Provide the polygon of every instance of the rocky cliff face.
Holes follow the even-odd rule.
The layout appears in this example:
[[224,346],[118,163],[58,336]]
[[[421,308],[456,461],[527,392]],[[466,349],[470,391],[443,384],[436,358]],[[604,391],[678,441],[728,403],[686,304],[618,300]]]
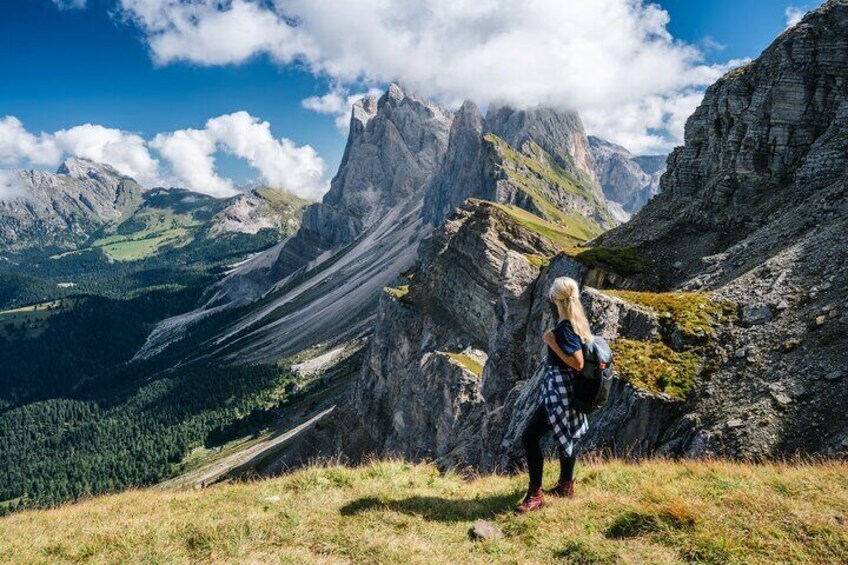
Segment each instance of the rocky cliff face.
[[[470,467],[488,471],[515,467],[523,458],[519,437],[538,402],[544,349],[540,336],[553,322],[545,291],[555,276],[569,275],[583,280],[591,268],[572,258],[560,254],[548,265],[539,258],[556,256],[558,247],[550,230],[526,223],[520,209],[471,199],[422,245],[416,267],[409,276],[409,284],[388,291],[382,302],[362,372],[330,421],[303,441],[300,450],[288,456],[290,464],[317,454],[341,453],[355,460],[374,454],[436,460],[443,467]],[[681,403],[665,395],[646,392],[622,381],[616,385],[612,407],[593,416],[593,432],[586,445],[627,453],[650,453],[661,449],[666,431],[680,413]],[[661,332],[658,314],[592,290],[585,298],[597,332],[611,339],[656,340]]]
[[624,217],[616,214],[602,194],[595,175],[595,166],[582,122],[577,114],[544,107],[524,110],[492,105],[484,120],[475,104],[467,101],[459,110],[452,126],[448,151],[444,163],[429,189],[424,207],[424,219],[437,225],[469,197],[515,205],[541,217],[559,224],[576,223],[596,235],[620,222]]
[[17,251],[32,247],[50,249],[69,249],[85,241],[100,227],[130,213],[141,202],[143,190],[135,181],[119,173],[109,166],[82,159],[69,159],[59,167],[55,173],[33,170],[20,171],[15,175],[21,184],[20,189],[12,199],[0,200],[0,249],[8,251]]
[[723,453],[760,457],[796,451],[831,455],[844,453],[848,447],[848,419],[840,408],[848,398],[848,362],[843,355],[848,318],[848,274],[845,251],[848,246],[848,202],[845,198],[848,116],[848,1],[832,0],[807,15],[800,24],[782,34],[755,62],[729,73],[707,91],[706,98],[687,123],[685,145],[672,154],[660,193],[628,224],[604,236],[604,245],[635,245],[653,261],[652,276],[644,277],[643,284],[704,291],[739,304],[740,323],[724,337],[716,357],[721,369],[690,400],[689,414],[677,432],[681,451],[688,454]]
[[350,243],[361,234],[381,221],[391,212],[405,213],[420,205],[426,188],[432,180],[446,153],[453,116],[451,112],[429,102],[420,99],[392,84],[379,101],[370,96],[355,103],[352,113],[349,137],[339,170],[322,202],[310,206],[304,213],[302,226],[296,237],[283,248],[271,274],[273,280],[282,279],[325,252]]
[[[614,340],[620,379],[610,405],[594,414],[586,447],[604,447],[623,454],[659,453],[690,457],[720,456],[766,458],[798,452],[829,456],[848,455],[848,364],[843,353],[848,344],[848,212],[846,164],[848,149],[848,0],[831,0],[784,34],[756,61],[727,75],[709,90],[702,105],[687,123],[685,145],[671,156],[662,191],[632,221],[594,241],[596,262],[587,254],[559,255],[546,265],[549,248],[531,235],[540,233],[509,208],[472,202],[453,216],[423,249],[410,283],[383,299],[365,367],[333,420],[308,445],[358,458],[373,453],[435,459],[442,467],[471,466],[483,470],[508,468],[521,459],[520,433],[538,398],[541,332],[552,323],[544,293],[554,276],[568,275],[583,281],[612,282],[642,291],[587,291],[584,299],[595,329]],[[599,270],[618,271],[618,277],[598,276]],[[509,151],[516,146],[495,135]]]
[[523,110],[494,104],[489,107],[486,118],[486,132],[497,136],[514,148],[520,149],[525,143],[532,141],[553,158],[558,165],[570,174],[582,181],[594,191],[600,194],[596,176],[594,162],[583,123],[578,114],[544,107]]
[[437,225],[447,217],[469,197],[475,197],[494,201],[494,192],[490,182],[484,174],[483,163],[483,118],[477,105],[469,101],[465,101],[456,114],[450,131],[448,147],[444,162],[428,190],[425,199],[423,214],[425,221]]
[[665,163],[667,155],[634,156],[625,148],[596,137],[589,137],[590,148],[596,165],[596,173],[606,198],[621,205],[624,210],[631,214],[640,210],[651,198],[659,193],[660,179],[666,168]]
[[[732,71],[708,89],[704,101],[687,122],[684,146],[674,150],[668,161],[669,169],[662,182],[662,193],[640,216],[639,220],[609,235],[608,242],[646,243],[662,240],[666,249],[689,247],[696,238],[700,255],[723,250],[774,219],[775,214],[797,205],[842,179],[845,167],[844,117],[846,112],[846,4],[836,0],[810,13],[800,24],[782,34],[756,61]],[[672,233],[678,245],[666,239]]]

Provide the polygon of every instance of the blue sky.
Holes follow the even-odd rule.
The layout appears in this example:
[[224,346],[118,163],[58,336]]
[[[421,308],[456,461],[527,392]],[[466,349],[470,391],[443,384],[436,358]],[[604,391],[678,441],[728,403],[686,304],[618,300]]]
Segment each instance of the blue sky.
[[[273,136],[313,147],[326,163],[327,178],[336,170],[346,139],[336,126],[334,116],[303,108],[303,99],[322,95],[341,82],[350,93],[361,89],[358,78],[306,69],[303,63],[288,63],[260,48],[245,60],[218,64],[184,60],[156,61],[150,44],[157,31],[153,23],[128,22],[116,12],[116,0],[90,0],[84,9],[59,9],[53,0],[5,0],[0,7],[0,72],[5,79],[0,83],[0,116],[14,116],[34,135],[89,123],[136,133],[147,141],[159,133],[188,128],[203,128],[208,118],[243,111],[270,123]],[[812,8],[818,2],[787,4],[772,0],[665,0],[658,3],[671,15],[667,29],[677,40],[700,48],[705,63],[720,65],[732,60],[755,57],[786,27],[788,6]],[[240,157],[217,154],[217,173],[241,183],[258,174]],[[446,100],[458,92],[452,85],[446,89]]]

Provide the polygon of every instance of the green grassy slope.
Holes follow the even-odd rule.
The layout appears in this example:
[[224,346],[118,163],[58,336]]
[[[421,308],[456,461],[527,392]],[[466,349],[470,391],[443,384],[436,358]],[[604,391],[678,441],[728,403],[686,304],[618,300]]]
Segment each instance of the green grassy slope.
[[550,155],[532,141],[525,144],[520,151],[512,147],[502,139],[492,134],[487,134],[484,139],[490,145],[497,156],[500,170],[507,180],[521,192],[525,194],[530,203],[531,212],[541,216],[550,222],[569,226],[569,230],[580,230],[583,239],[590,239],[601,234],[604,230],[595,219],[582,215],[566,204],[572,197],[597,210],[598,216],[610,226],[612,221],[599,197],[582,182],[560,167]]
[[[577,499],[552,501],[541,512],[520,518],[510,513],[524,486],[524,477],[487,476],[468,482],[452,474],[440,475],[432,466],[383,461],[354,469],[336,466],[304,469],[287,476],[266,481],[218,486],[195,492],[135,491],[44,511],[25,512],[0,519],[0,561],[7,563],[600,563],[840,563],[848,553],[848,488],[845,464],[755,466],[735,463],[653,461],[635,465],[614,461],[578,467]],[[493,520],[506,536],[496,541],[472,542],[466,532],[478,518]],[[554,465],[548,465],[547,482],[553,481]]]

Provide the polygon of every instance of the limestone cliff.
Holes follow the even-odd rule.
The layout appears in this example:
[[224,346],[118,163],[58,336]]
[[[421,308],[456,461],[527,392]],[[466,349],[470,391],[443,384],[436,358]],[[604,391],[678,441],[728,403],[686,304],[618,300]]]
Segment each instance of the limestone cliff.
[[682,453],[697,454],[722,452],[757,457],[799,451],[826,455],[844,454],[848,448],[848,420],[842,407],[848,399],[848,361],[844,355],[848,325],[848,201],[846,197],[848,148],[848,1],[830,0],[778,37],[756,61],[730,72],[708,90],[703,102],[686,124],[685,144],[671,155],[661,191],[631,222],[603,236],[604,245],[634,245],[653,262],[640,284],[708,292],[739,304],[740,323],[724,336],[716,360],[719,368],[710,382],[694,392],[687,419],[677,432]]
[[[538,402],[540,369],[544,351],[540,336],[553,322],[545,291],[555,276],[569,275],[582,281],[592,269],[578,259],[557,252],[566,233],[514,206],[470,200],[422,245],[416,266],[407,276],[406,285],[386,290],[362,370],[334,415],[300,444],[300,449],[286,457],[291,464],[314,455],[340,453],[355,460],[374,454],[436,460],[443,467],[469,467],[481,470],[510,469],[521,461],[520,433]],[[617,382],[611,407],[593,416],[593,434],[586,440],[589,447],[608,448],[620,453],[650,453],[662,450],[666,432],[680,414],[682,402],[657,391],[651,393],[621,381]],[[595,291],[587,291],[586,300],[596,331],[613,340],[628,339],[638,343],[662,344],[664,329],[656,312]]]
[[611,201],[620,204],[625,211],[632,214],[639,211],[650,199],[658,194],[660,179],[666,168],[667,155],[651,155],[635,156],[623,147],[602,139],[590,136],[589,141],[591,150],[596,166],[596,173],[606,198]]
[[443,164],[428,190],[423,212],[425,220],[437,225],[469,197],[514,205],[555,223],[580,224],[590,237],[620,223],[600,189],[596,176],[596,167],[589,149],[589,142],[579,116],[574,113],[543,107],[520,110],[509,106],[491,105],[484,120],[478,107],[471,102],[465,102],[456,115],[451,131],[448,150]]
[[129,215],[141,202],[143,190],[136,182],[106,165],[74,157],[64,162],[55,173],[35,170],[18,171],[10,177],[15,184],[8,199],[0,199],[0,251],[17,251],[29,248],[56,249],[71,249],[87,240],[96,230],[108,223]]

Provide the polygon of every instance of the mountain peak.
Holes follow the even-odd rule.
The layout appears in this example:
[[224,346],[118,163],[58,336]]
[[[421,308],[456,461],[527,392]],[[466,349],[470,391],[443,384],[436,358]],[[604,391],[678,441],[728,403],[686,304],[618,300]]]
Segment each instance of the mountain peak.
[[87,158],[77,157],[72,157],[65,160],[56,170],[56,174],[65,175],[79,179],[83,179],[95,176],[104,176],[122,177],[124,176],[112,167],[104,163],[100,163]]
[[544,106],[528,108],[517,108],[509,105],[491,104],[485,119],[485,133],[491,133],[499,137],[511,146],[519,150],[526,141],[533,141],[553,157],[561,167],[581,179],[597,186],[597,179],[594,172],[595,166],[591,155],[583,122],[577,113]]
[[374,95],[367,95],[354,103],[352,108],[351,121],[351,131],[353,131],[353,125],[356,124],[364,128],[377,111],[377,101]]
[[392,83],[388,88],[384,96],[388,100],[393,100],[399,102],[403,100],[406,96],[406,94],[402,88],[396,83]]

